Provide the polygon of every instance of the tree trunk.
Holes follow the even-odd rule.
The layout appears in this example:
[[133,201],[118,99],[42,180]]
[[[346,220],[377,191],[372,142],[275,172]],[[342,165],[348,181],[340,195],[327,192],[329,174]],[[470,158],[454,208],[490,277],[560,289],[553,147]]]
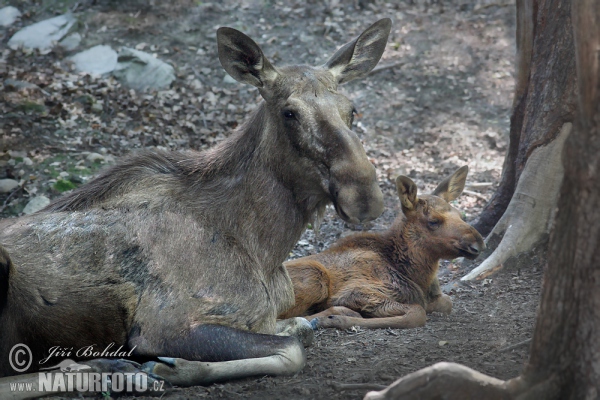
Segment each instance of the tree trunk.
[[490,250],[497,249],[481,266],[467,275],[463,280],[481,279],[500,268],[512,257],[530,250],[541,242],[547,243],[548,234],[563,174],[560,158],[555,155],[562,153],[562,144],[570,132],[570,125],[574,120],[576,104],[575,60],[570,9],[570,0],[517,0],[517,50],[515,95],[512,110],[509,143],[499,187],[479,217],[472,225],[481,233],[487,236],[486,243]]
[[406,376],[402,378],[383,391],[367,393],[366,399],[417,398],[416,393],[423,398],[432,398],[441,393],[445,399],[460,399],[475,392],[474,398],[526,399],[597,399],[600,395],[600,267],[600,134],[600,9],[594,0],[573,0],[573,14],[579,92],[578,101],[579,109],[577,121],[565,145],[563,156],[565,178],[560,191],[557,214],[550,238],[547,269],[545,274],[540,308],[534,334],[530,358],[521,376],[507,381],[499,381],[457,364],[441,363]]

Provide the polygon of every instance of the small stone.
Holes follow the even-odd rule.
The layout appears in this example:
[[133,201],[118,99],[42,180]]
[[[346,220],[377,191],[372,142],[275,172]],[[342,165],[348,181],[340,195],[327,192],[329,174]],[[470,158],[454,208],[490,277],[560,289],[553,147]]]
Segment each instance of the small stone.
[[9,193],[14,189],[19,186],[18,182],[16,180],[10,179],[0,179],[0,193]]
[[82,38],[80,34],[76,32],[66,37],[62,40],[59,43],[60,46],[67,51],[71,51],[77,48],[81,42]]
[[439,341],[439,346],[445,346],[448,342],[446,341]]
[[91,107],[91,111],[95,113],[101,113],[103,110],[103,106],[101,103],[97,102],[95,102]]
[[97,162],[104,161],[105,157],[102,155],[98,153],[91,153],[87,155],[87,160],[91,162]]
[[228,74],[227,73],[223,79],[223,82],[229,84],[234,84],[238,82]]
[[0,26],[7,27],[13,24],[17,19],[17,18],[21,16],[21,12],[16,8],[12,6],[8,6],[0,9]]
[[130,48],[124,47],[119,51],[117,68],[113,71],[113,75],[124,84],[138,91],[144,91],[150,89],[160,90],[168,88],[175,79],[175,72],[173,67],[165,62],[156,58],[151,54]]
[[33,161],[28,157],[24,157],[23,159],[23,163],[28,166],[29,166],[33,165]]
[[31,214],[36,212],[42,209],[47,206],[50,202],[50,200],[46,197],[42,195],[39,196],[35,197],[29,201],[23,210],[24,215],[25,214]]
[[42,54],[46,54],[50,52],[55,42],[60,41],[69,31],[76,21],[75,17],[70,13],[62,15],[35,23],[24,28],[15,33],[8,42],[8,46],[13,49],[17,49],[21,47],[32,49],[38,49]]
[[9,78],[4,81],[5,90],[6,89],[12,91],[37,90],[41,89],[36,85],[28,82],[15,80]]
[[117,61],[118,57],[117,52],[107,45],[98,45],[69,57],[69,60],[72,61],[75,69],[80,72],[84,72],[96,75],[102,75],[111,72],[117,67]]

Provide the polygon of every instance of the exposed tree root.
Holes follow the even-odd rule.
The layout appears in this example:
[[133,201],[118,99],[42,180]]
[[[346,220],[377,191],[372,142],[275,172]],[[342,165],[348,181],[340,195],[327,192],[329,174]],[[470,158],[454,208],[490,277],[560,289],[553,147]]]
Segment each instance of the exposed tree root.
[[564,173],[561,156],[565,140],[571,132],[572,123],[564,123],[558,137],[547,145],[534,150],[529,158],[521,175],[513,196],[506,211],[486,239],[486,244],[501,237],[501,241],[495,250],[484,262],[461,279],[464,280],[482,279],[501,269],[504,263],[510,258],[532,249],[549,231]]
[[365,395],[364,400],[385,400],[400,399],[404,400],[431,399],[457,400],[474,399],[499,400],[511,399],[518,400],[556,400],[560,395],[560,389],[562,381],[559,375],[530,377],[534,379],[521,376],[505,381],[491,377],[460,364],[444,362],[440,362],[400,378],[385,389],[380,391],[371,391]]
[[401,399],[405,400],[442,398],[446,400],[483,399],[491,400],[502,399],[511,399],[515,397],[507,382],[485,375],[460,364],[441,362],[436,364],[402,377],[387,388],[378,392],[373,391],[366,394],[364,400]]

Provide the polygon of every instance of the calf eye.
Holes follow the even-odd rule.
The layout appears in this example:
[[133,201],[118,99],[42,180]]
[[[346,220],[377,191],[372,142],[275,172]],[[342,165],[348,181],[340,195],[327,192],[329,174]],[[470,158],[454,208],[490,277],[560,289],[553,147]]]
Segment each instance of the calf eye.
[[437,219],[433,219],[428,221],[428,225],[430,229],[436,229],[441,225],[441,221]]
[[295,113],[289,110],[284,110],[283,113],[284,118],[287,120],[291,120],[295,119]]

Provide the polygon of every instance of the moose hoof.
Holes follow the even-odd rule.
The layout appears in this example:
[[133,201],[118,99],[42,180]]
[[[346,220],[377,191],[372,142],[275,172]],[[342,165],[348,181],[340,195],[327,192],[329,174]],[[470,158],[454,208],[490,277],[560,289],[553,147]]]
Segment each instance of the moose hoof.
[[[144,370],[143,366],[136,362],[130,360],[120,359],[94,359],[81,363],[89,366],[94,372],[107,373],[146,373],[148,377],[147,384],[148,387],[161,388],[160,393],[155,393],[158,395],[164,394],[164,390],[172,389],[172,385],[162,377],[148,371]],[[134,390],[130,393],[137,394],[143,394],[147,395],[150,393],[138,393]],[[132,388],[136,387],[134,384]]]
[[277,336],[293,336],[297,337],[304,347],[309,347],[312,343],[314,339],[314,329],[312,323],[306,319],[301,317],[296,317],[278,321],[277,322]]

